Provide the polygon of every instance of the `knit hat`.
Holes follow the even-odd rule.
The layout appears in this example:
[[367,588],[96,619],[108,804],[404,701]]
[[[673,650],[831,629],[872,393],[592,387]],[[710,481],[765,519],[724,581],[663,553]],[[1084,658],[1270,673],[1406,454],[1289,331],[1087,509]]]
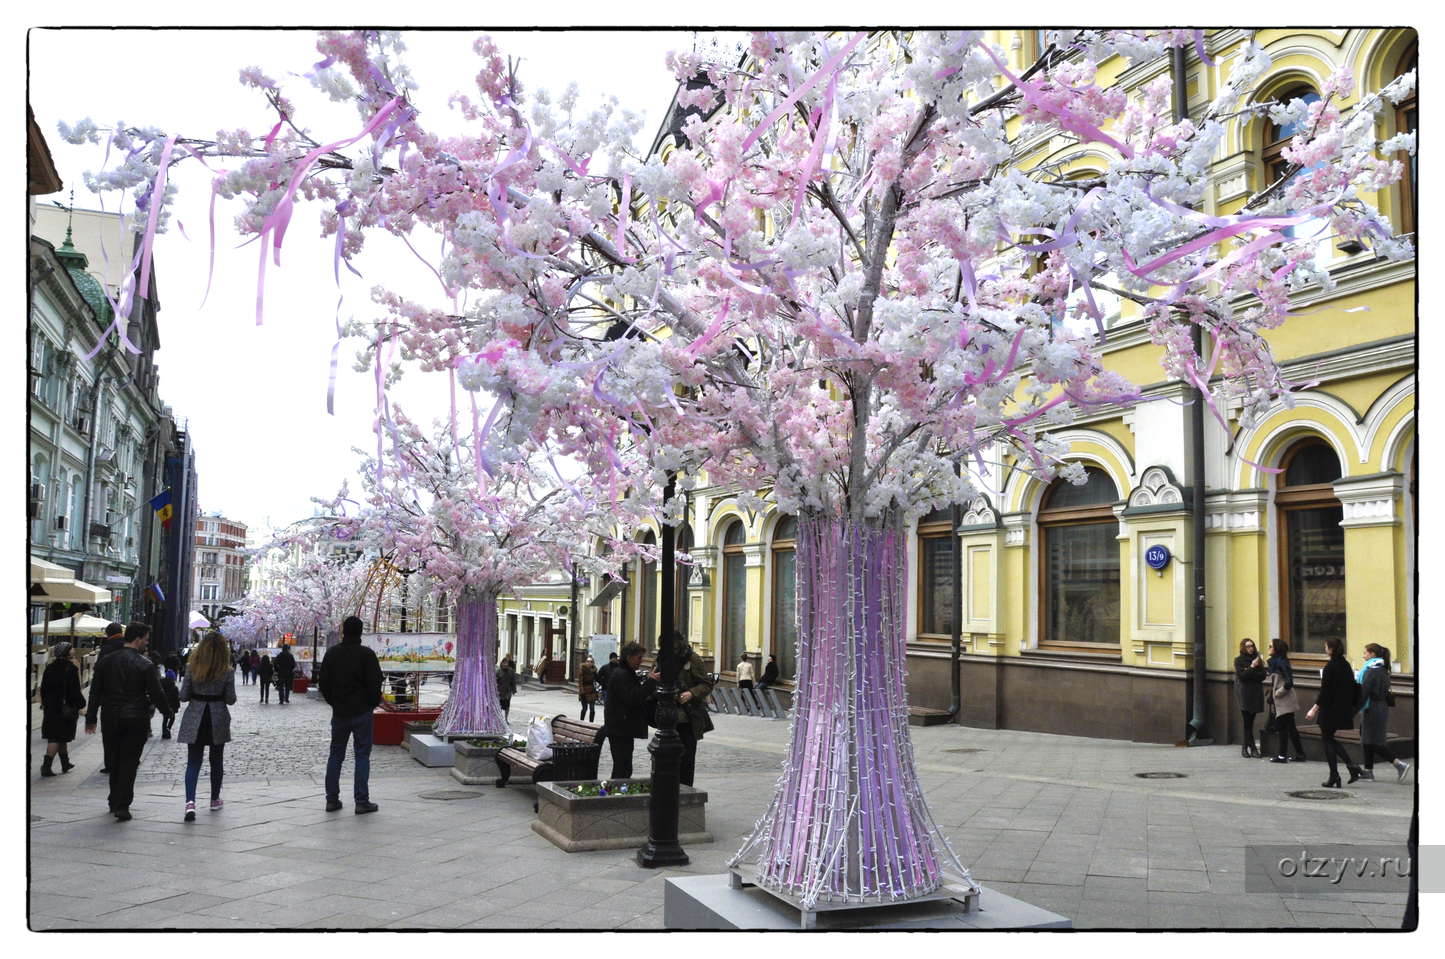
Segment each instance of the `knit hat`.
[[173,670],[167,669],[165,673],[165,677],[170,680],[174,680],[176,678],[176,674]]
[[55,659],[62,659],[68,657],[73,648],[71,643],[62,641],[56,644],[53,649]]

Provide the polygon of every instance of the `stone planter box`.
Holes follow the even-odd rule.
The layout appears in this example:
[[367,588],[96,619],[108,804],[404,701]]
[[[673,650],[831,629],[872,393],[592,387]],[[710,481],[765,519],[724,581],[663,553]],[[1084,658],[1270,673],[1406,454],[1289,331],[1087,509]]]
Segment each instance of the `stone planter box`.
[[412,757],[426,767],[454,767],[454,744],[445,739],[426,733],[418,733],[411,738],[409,750]]
[[406,749],[410,750],[412,737],[418,734],[431,734],[435,722],[429,721],[403,721],[402,726],[402,740],[401,745]]
[[[648,836],[650,794],[597,797],[578,796],[567,788],[581,784],[577,782],[544,782],[536,786],[539,818],[532,823],[533,830],[567,852],[640,848]],[[706,792],[686,786],[680,786],[679,842],[685,845],[714,841],[706,829],[705,816]],[[631,783],[648,782],[642,779],[624,781]]]
[[495,758],[502,746],[479,747],[471,745],[463,740],[455,740],[453,744],[454,748],[454,764],[451,770],[451,775],[460,782],[467,785],[480,785],[494,783],[498,776]]

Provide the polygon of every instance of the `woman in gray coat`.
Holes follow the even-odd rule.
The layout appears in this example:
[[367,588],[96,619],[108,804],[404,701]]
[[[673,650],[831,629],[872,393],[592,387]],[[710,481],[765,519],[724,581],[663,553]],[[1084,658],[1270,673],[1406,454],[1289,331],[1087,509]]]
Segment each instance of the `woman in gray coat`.
[[195,799],[201,763],[206,747],[210,747],[211,810],[220,810],[223,805],[220,795],[223,773],[224,744],[230,740],[228,706],[236,702],[234,671],[230,669],[228,648],[220,633],[212,629],[193,652],[179,695],[181,700],[189,703],[180,723],[177,740],[188,745],[188,759],[185,777],[186,795],[185,822],[195,821]]
[[1402,782],[1410,764],[1396,758],[1387,747],[1390,682],[1389,650],[1376,644],[1367,644],[1364,648],[1366,661],[1358,676],[1364,699],[1360,736],[1364,759],[1364,778],[1373,782],[1374,757],[1378,756],[1391,763],[1397,772],[1397,781]]

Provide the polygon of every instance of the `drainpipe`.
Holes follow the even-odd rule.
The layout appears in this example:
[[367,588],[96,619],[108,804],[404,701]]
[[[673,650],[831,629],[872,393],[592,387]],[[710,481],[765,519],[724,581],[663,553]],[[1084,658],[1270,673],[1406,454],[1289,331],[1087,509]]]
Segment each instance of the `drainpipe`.
[[[1192,532],[1193,650],[1192,715],[1187,727],[1186,742],[1191,746],[1210,745],[1206,691],[1206,647],[1205,515],[1206,499],[1204,432],[1204,398],[1202,389],[1195,385],[1192,389],[1192,402],[1190,408],[1192,513],[1191,520]],[[1187,90],[1186,55],[1183,46],[1172,48],[1173,111],[1174,121],[1178,124],[1187,114]],[[1195,357],[1204,355],[1203,326],[1193,322],[1191,333]]]

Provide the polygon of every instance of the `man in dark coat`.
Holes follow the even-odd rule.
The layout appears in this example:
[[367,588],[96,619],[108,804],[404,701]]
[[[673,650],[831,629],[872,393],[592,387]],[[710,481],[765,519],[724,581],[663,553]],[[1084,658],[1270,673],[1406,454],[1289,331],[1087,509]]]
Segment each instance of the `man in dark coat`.
[[605,739],[609,742],[613,761],[611,779],[631,779],[634,740],[647,738],[646,700],[656,689],[660,674],[655,668],[645,680],[636,675],[645,651],[641,644],[631,641],[621,649],[621,663],[608,665],[613,667],[607,683],[608,694],[604,703],[604,724],[597,741]]
[[283,645],[280,652],[272,662],[276,672],[278,688],[278,704],[287,704],[292,690],[292,685],[296,668],[296,661],[288,646]]
[[[121,623],[112,621],[105,628],[105,638],[97,653],[95,663],[96,668],[108,656],[120,650],[125,644],[125,628]],[[107,774],[110,767],[110,740],[102,733],[103,762],[100,774]]]
[[332,707],[331,740],[325,783],[327,812],[339,810],[343,805],[340,799],[340,772],[345,756],[348,737],[352,740],[355,763],[354,796],[356,814],[375,812],[379,806],[369,801],[369,771],[373,729],[373,711],[382,701],[382,673],[375,652],[362,645],[363,620],[352,615],[343,622],[341,642],[329,648],[323,660],[319,686],[320,693]]
[[611,674],[619,667],[618,653],[614,652],[609,655],[609,661],[598,670],[597,677],[597,682],[601,687],[601,697],[604,707],[607,699],[608,685]]
[[118,820],[127,821],[132,818],[129,808],[133,800],[135,779],[146,740],[150,733],[150,719],[152,707],[170,719],[174,715],[166,699],[154,666],[146,656],[150,626],[133,622],[125,628],[123,648],[96,667],[92,680],[85,729],[86,734],[96,733],[96,711],[102,711],[104,723],[103,743],[107,748],[110,781],[109,808]]

